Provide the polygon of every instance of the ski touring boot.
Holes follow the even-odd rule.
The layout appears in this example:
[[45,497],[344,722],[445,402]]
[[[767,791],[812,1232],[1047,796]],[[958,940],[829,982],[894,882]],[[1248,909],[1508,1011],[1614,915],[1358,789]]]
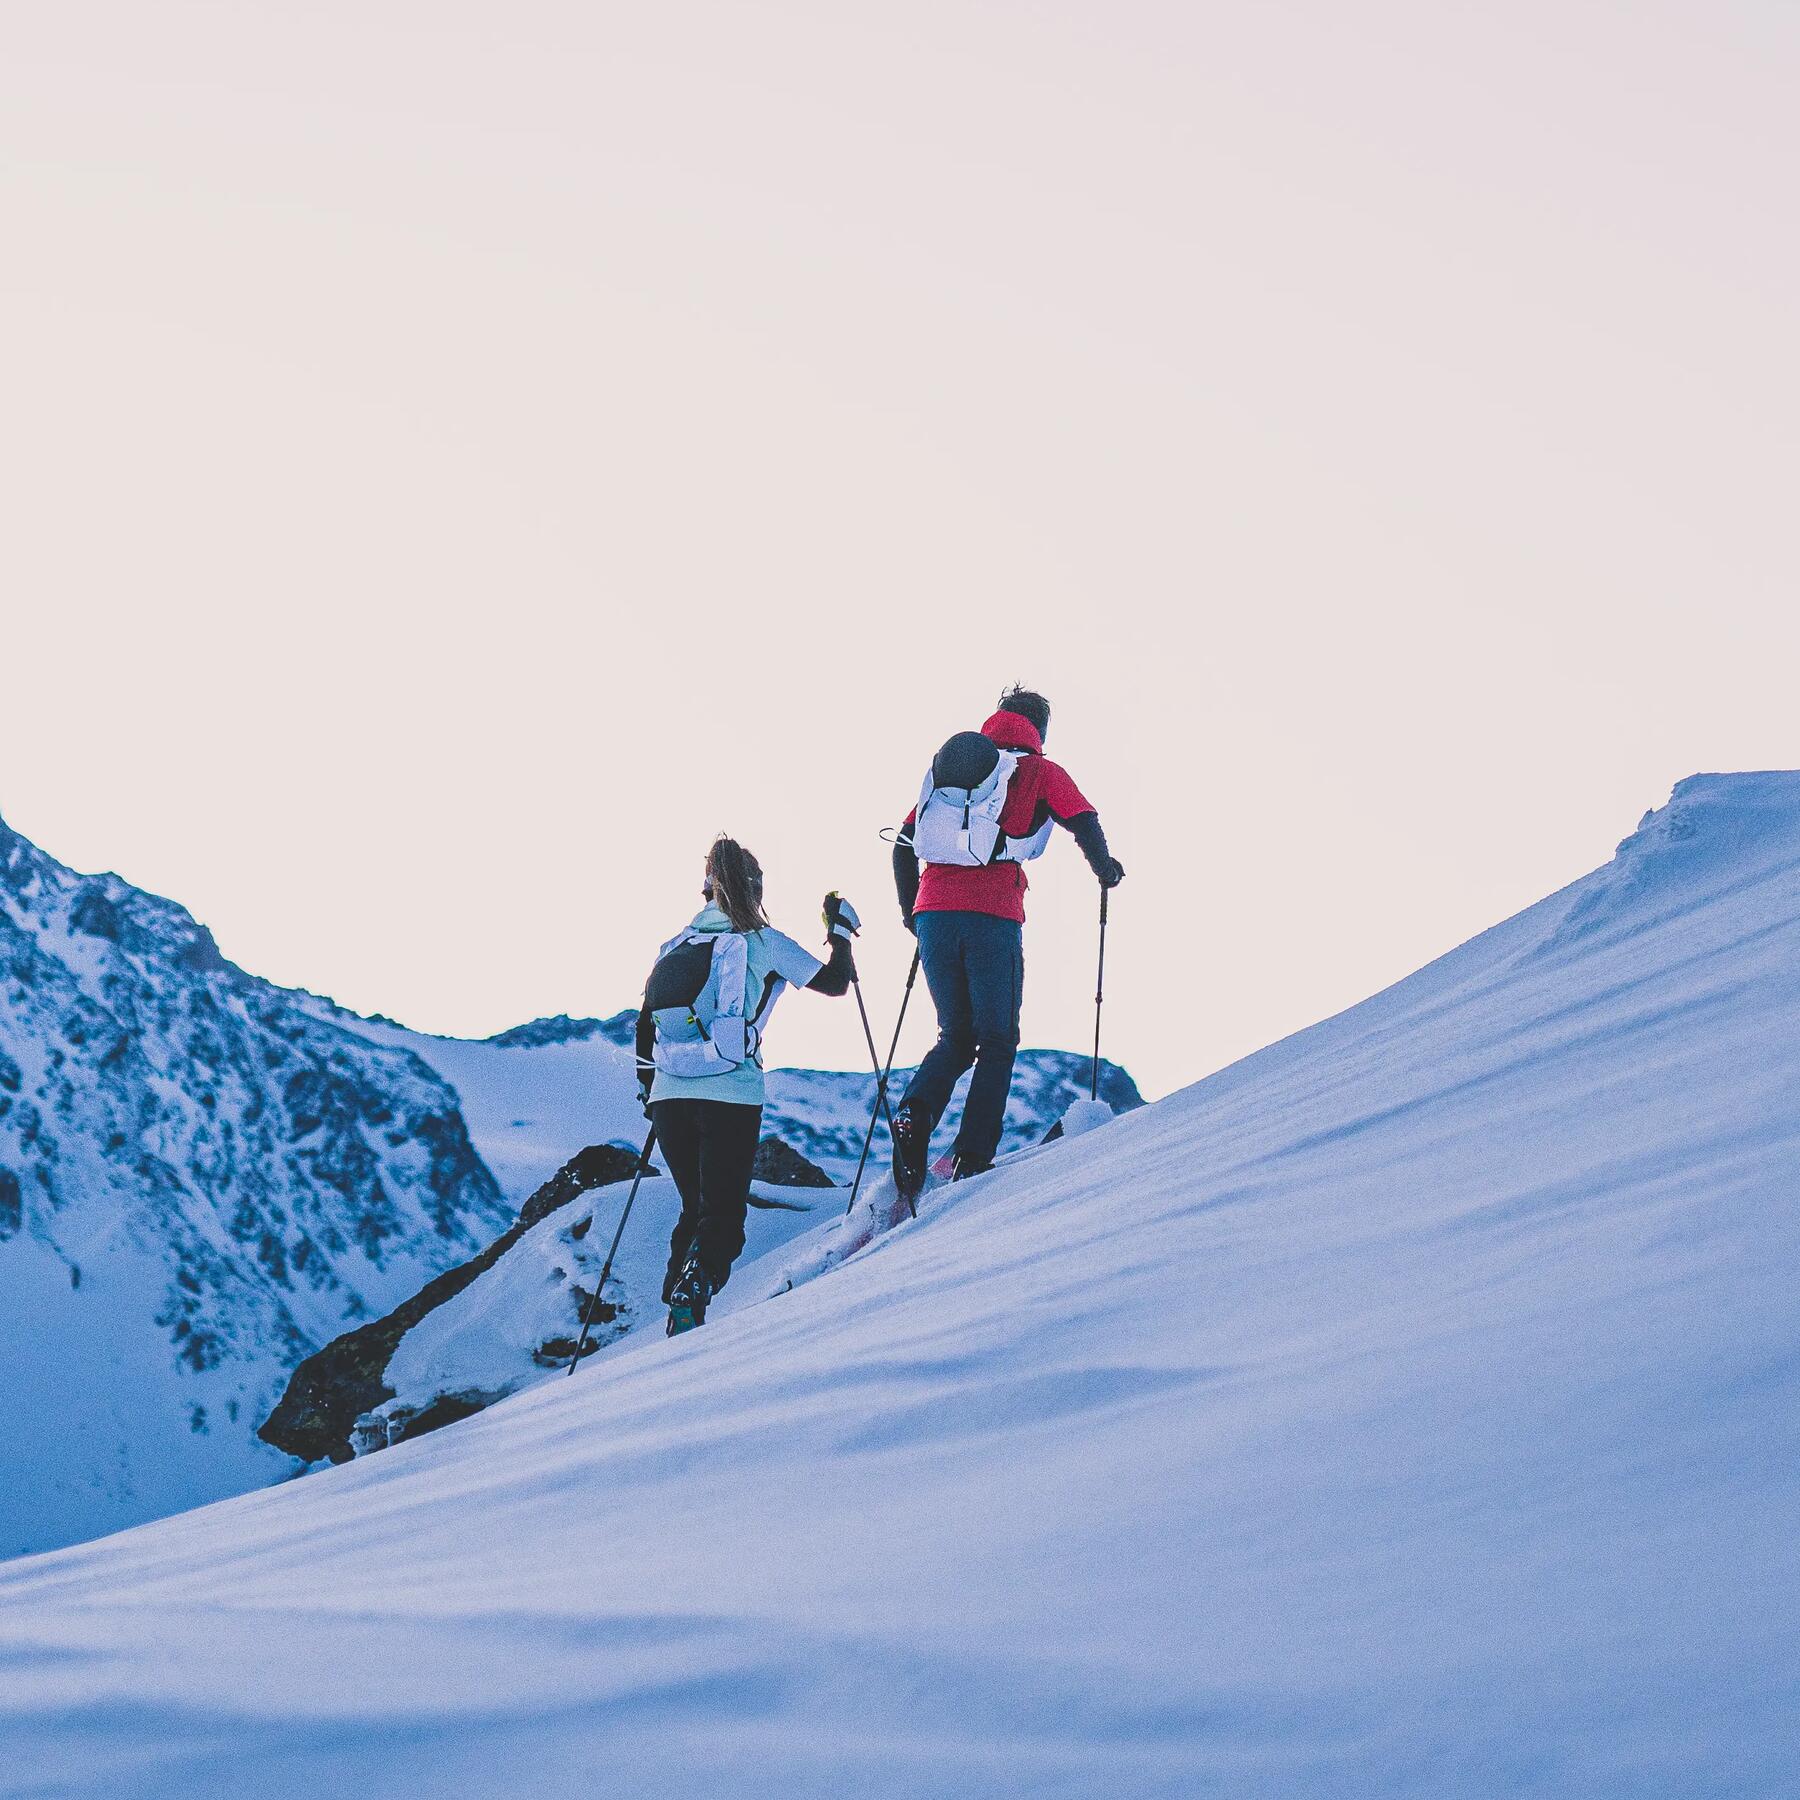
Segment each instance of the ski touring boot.
[[894,1182],[899,1195],[911,1204],[925,1187],[931,1127],[930,1122],[921,1112],[903,1103],[892,1119]]
[[993,1167],[992,1161],[978,1158],[958,1151],[952,1158],[950,1176],[951,1181],[959,1181],[989,1172]]
[[711,1284],[697,1254],[690,1254],[670,1292],[669,1311],[666,1334],[673,1337],[704,1323],[706,1310],[712,1295]]

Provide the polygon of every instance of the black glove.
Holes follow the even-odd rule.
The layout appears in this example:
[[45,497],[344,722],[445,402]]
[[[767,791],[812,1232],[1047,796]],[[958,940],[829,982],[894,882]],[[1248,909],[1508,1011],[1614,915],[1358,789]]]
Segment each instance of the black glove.
[[1124,868],[1111,854],[1097,814],[1092,809],[1065,822],[1103,889],[1112,889],[1124,879]]
[[825,898],[822,915],[829,936],[851,939],[860,932],[860,919],[852,906],[834,889]]
[[903,914],[903,923],[906,930],[916,938],[917,932],[916,916],[912,911],[908,911]]

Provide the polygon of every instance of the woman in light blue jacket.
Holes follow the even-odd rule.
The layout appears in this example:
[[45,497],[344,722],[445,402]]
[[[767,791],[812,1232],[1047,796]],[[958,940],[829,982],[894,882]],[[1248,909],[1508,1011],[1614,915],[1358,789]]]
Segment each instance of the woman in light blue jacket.
[[765,1095],[761,1045],[774,1004],[788,985],[835,997],[847,993],[855,977],[850,943],[860,926],[856,914],[834,891],[823,904],[830,960],[822,961],[770,924],[762,906],[763,874],[757,859],[732,838],[720,836],[706,857],[703,892],[707,904],[684,931],[664,945],[648,980],[637,1026],[637,1059],[641,1087],[663,1156],[682,1198],[682,1212],[672,1235],[664,1291],[671,1335],[703,1322],[710,1299],[724,1284],[744,1244],[746,1211]]

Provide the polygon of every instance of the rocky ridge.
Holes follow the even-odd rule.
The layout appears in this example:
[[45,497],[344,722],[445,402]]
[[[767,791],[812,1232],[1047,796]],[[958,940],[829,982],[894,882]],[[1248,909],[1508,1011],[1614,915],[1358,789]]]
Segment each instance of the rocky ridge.
[[[316,1001],[252,978],[221,955],[210,933],[183,908],[109,875],[78,876],[0,822],[0,1305],[35,1328],[0,1384],[0,1439],[47,1486],[0,1502],[0,1548],[31,1540],[46,1518],[66,1512],[76,1530],[125,1523],[148,1508],[205,1498],[254,1476],[252,1425],[293,1364],[350,1323],[378,1313],[487,1241],[509,1214],[496,1183],[470,1141],[454,1090],[417,1057],[320,1015]],[[87,1349],[103,1362],[86,1373],[66,1361]],[[262,1451],[264,1480],[284,1466]]]

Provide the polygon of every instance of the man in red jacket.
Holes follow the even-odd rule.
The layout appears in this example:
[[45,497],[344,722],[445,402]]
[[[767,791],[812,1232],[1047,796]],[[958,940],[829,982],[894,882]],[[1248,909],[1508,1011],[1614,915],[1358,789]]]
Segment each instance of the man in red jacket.
[[1109,853],[1096,811],[1065,770],[1042,754],[1051,710],[1043,696],[1014,687],[982,728],[982,736],[1019,759],[1006,792],[993,859],[977,865],[921,860],[912,843],[920,809],[914,807],[897,838],[892,863],[905,924],[918,938],[920,959],[938,1015],[939,1036],[907,1090],[894,1119],[896,1184],[909,1199],[922,1188],[929,1160],[929,1139],[962,1073],[975,1066],[953,1150],[956,1178],[989,1169],[999,1146],[1018,1041],[1023,978],[1022,931],[1027,880],[1022,862],[1043,851],[1052,821],[1069,829],[1104,888],[1123,880],[1123,868]]

